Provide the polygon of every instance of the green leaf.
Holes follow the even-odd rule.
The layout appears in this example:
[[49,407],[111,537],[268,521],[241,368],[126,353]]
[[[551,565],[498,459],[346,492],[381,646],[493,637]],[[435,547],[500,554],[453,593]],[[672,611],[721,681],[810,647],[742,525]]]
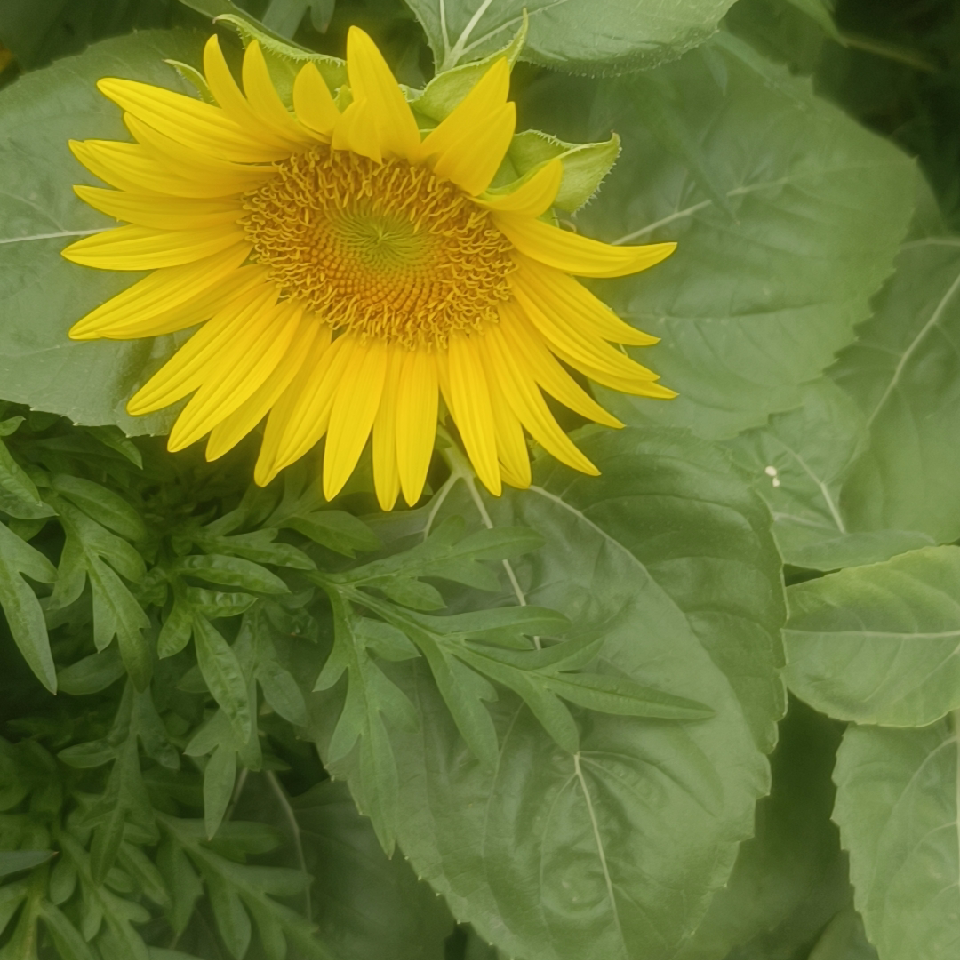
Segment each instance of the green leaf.
[[883,960],[951,960],[955,956],[960,897],[958,885],[960,812],[956,787],[958,770],[957,733],[954,716],[926,728],[909,730],[849,727],[839,752],[835,778],[838,793],[834,818],[839,826],[844,847],[849,851],[856,906],[863,918],[867,934]]
[[249,560],[221,555],[210,554],[185,557],[178,560],[172,570],[181,575],[194,577],[210,582],[271,594],[289,593],[289,589],[281,579],[262,566]]
[[406,0],[426,31],[439,71],[448,70],[466,61],[476,60],[502,48],[528,16],[529,26],[524,56],[539,63],[576,72],[649,67],[674,58],[709,37],[733,0],[671,0],[655,6],[638,6],[625,0],[606,0],[601,7],[587,0],[573,0],[534,7],[520,0],[500,0],[496,3],[478,0]]
[[34,483],[14,459],[4,444],[0,441],[0,511],[19,519],[35,519],[52,516],[55,511],[42,500]]
[[193,632],[198,665],[209,690],[230,721],[238,741],[246,742],[253,732],[253,722],[246,681],[235,652],[211,623],[203,616],[197,615],[194,621]]
[[358,551],[370,551],[379,549],[380,541],[367,525],[357,518],[348,513],[341,511],[325,510],[292,516],[283,520],[281,525],[293,529],[319,544],[349,557],[354,557]]
[[862,919],[852,907],[838,914],[826,928],[809,955],[808,960],[878,960],[877,952],[867,940]]
[[428,885],[418,880],[407,862],[400,855],[388,860],[381,849],[369,820],[359,815],[344,784],[326,780],[290,802],[302,839],[306,868],[314,877],[312,892],[315,916],[334,955],[360,960],[444,960],[444,941],[453,929],[453,921],[442,899],[437,897]]
[[42,903],[40,910],[40,914],[57,950],[60,960],[96,960],[94,953],[86,942],[82,935],[64,913],[51,903]]
[[854,530],[892,529],[917,530],[942,543],[960,538],[960,502],[955,491],[960,462],[956,440],[960,425],[960,351],[954,339],[960,328],[960,237],[948,235],[920,236],[904,244],[897,262],[897,272],[878,299],[873,317],[858,330],[858,342],[842,354],[833,376],[860,408],[868,426],[868,438],[842,494]]
[[850,899],[845,856],[840,848],[838,831],[829,820],[836,792],[830,779],[843,728],[798,701],[792,700],[789,713],[780,726],[781,739],[771,759],[773,782],[771,794],[758,803],[756,835],[742,844],[730,881],[715,897],[701,925],[677,955],[677,960],[762,960],[806,956],[801,950]]
[[124,412],[124,405],[138,384],[174,351],[171,337],[124,342],[103,340],[92,343],[72,342],[65,334],[72,323],[131,283],[131,276],[79,267],[64,260],[59,252],[66,242],[116,224],[75,197],[71,184],[94,182],[68,151],[67,139],[95,138],[129,140],[118,109],[97,91],[95,83],[104,76],[125,77],[182,90],[187,89],[164,60],[165,56],[197,63],[201,39],[193,34],[173,32],[141,32],[95,44],[80,55],[25,76],[0,94],[0,305],[5,320],[0,333],[0,376],[3,398],[69,417],[76,424],[118,424],[126,433],[163,432],[172,420],[168,413],[134,419]]
[[56,474],[51,479],[51,484],[54,490],[69,500],[89,517],[127,539],[133,541],[142,540],[146,535],[146,527],[137,510],[119,495],[100,484],[65,474]]
[[222,742],[214,750],[204,769],[203,783],[204,801],[204,823],[207,839],[213,839],[223,819],[234,791],[237,769],[237,754],[232,742]]
[[45,863],[52,859],[55,855],[54,851],[32,850],[19,850],[17,851],[0,851],[0,877],[32,869]]
[[57,679],[42,609],[33,589],[24,581],[23,576],[42,582],[51,582],[57,574],[45,556],[13,533],[0,522],[0,603],[14,640],[25,660],[35,675],[52,694],[57,690]]
[[58,672],[58,685],[61,692],[75,696],[85,696],[101,692],[125,675],[124,664],[117,650],[112,646],[103,651],[89,655]]
[[786,679],[793,691],[818,709],[838,719],[894,726],[926,726],[960,706],[960,664],[956,655],[960,645],[960,548],[953,546],[927,548],[898,556],[884,563],[848,569],[789,588],[790,617],[785,635],[788,653]]
[[933,543],[925,533],[893,529],[854,531],[849,499],[842,496],[843,487],[867,437],[865,421],[853,401],[828,377],[802,387],[802,404],[798,409],[772,416],[767,424],[744,433],[727,444],[771,509],[774,519],[774,532],[784,561],[795,566],[826,570],[877,562]]
[[257,678],[267,704],[278,714],[289,722],[297,726],[305,726],[308,721],[306,704],[299,687],[291,674],[273,659],[262,659],[257,668]]
[[[552,462],[537,463],[532,488],[481,499],[495,529],[526,526],[542,538],[542,549],[511,563],[522,599],[533,605],[556,609],[585,631],[603,636],[599,662],[610,671],[708,705],[716,715],[699,722],[670,722],[579,712],[580,751],[572,754],[558,748],[520,699],[507,691],[488,708],[499,740],[498,764],[492,771],[471,755],[422,657],[390,667],[420,717],[419,726],[409,730],[391,724],[388,733],[399,776],[391,813],[399,844],[415,868],[444,895],[456,917],[470,922],[506,954],[532,960],[658,960],[672,957],[705,910],[710,897],[727,879],[739,844],[753,829],[754,802],[769,786],[762,750],[771,748],[783,702],[778,631],[784,615],[780,568],[765,509],[716,450],[673,430],[629,430],[580,437],[583,449],[602,471],[601,477],[582,477]],[[366,800],[370,788],[355,757],[332,760],[330,706],[317,697],[318,742],[327,767]],[[461,479],[446,494],[437,515],[470,518],[472,530],[484,528],[473,497]]]
[[[622,245],[676,240],[679,248],[666,262],[636,276],[596,284],[599,295],[630,323],[663,339],[659,345],[634,353],[680,395],[667,403],[603,392],[603,399],[618,417],[638,424],[651,421],[687,426],[706,437],[727,437],[764,422],[769,414],[799,405],[800,385],[816,377],[852,338],[854,325],[869,316],[868,300],[886,277],[910,215],[914,170],[910,159],[811,92],[809,81],[792,78],[784,69],[768,64],[772,81],[730,51],[731,38],[722,45],[715,41],[656,72],[655,82],[684,105],[684,123],[702,158],[696,166],[662,149],[662,135],[637,122],[629,93],[639,97],[651,81],[642,79],[635,91],[626,77],[589,86],[558,79],[540,100],[592,115],[590,124],[573,131],[577,139],[601,139],[612,125],[624,139],[620,159],[595,201],[577,215],[580,232]],[[719,190],[734,214],[725,212],[712,195]],[[530,121],[556,127],[550,116],[534,115]],[[703,186],[703,170],[710,172],[713,189]]]

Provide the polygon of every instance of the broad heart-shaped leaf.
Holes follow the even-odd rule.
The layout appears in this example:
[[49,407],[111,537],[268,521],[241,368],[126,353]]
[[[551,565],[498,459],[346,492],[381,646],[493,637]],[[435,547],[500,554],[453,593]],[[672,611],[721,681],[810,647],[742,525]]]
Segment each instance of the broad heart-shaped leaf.
[[533,0],[406,0],[425,29],[439,72],[483,57],[506,46],[528,16],[529,30],[523,56],[540,63],[577,72],[648,67],[676,57],[709,37],[734,0],[665,0],[656,4],[638,4],[629,0]]
[[840,496],[852,466],[867,440],[866,420],[852,400],[827,376],[802,387],[800,408],[772,416],[767,424],[741,434],[726,444],[753,480],[755,488],[770,506],[774,519],[774,533],[784,561],[795,566],[825,570],[877,562],[932,543],[931,537],[917,531],[882,529],[867,531],[852,530],[851,503]]
[[399,854],[387,859],[368,820],[359,814],[344,784],[328,780],[293,800],[291,806],[298,825],[307,869],[314,877],[312,892],[316,921],[327,944],[335,956],[361,960],[444,960],[444,941],[453,930],[453,920],[443,902],[426,883],[419,882],[410,867]]
[[794,956],[851,900],[847,869],[836,828],[829,820],[836,792],[830,779],[843,727],[796,700],[791,701],[790,710],[780,727],[781,739],[771,759],[773,778],[772,794],[758,803],[756,835],[743,844],[728,885],[715,896],[704,920],[679,954],[678,960],[723,960],[729,955],[737,960],[767,960]]
[[858,341],[843,353],[832,375],[861,408],[869,430],[868,440],[844,489],[842,498],[854,529],[871,530],[889,528],[918,530],[943,543],[960,538],[960,501],[955,490],[960,469],[960,377],[960,235],[932,234],[913,238],[902,246],[895,275],[876,301],[874,316],[858,330]]
[[790,616],[785,636],[788,654],[787,680],[793,692],[823,712],[838,719],[893,726],[926,726],[960,706],[960,548],[951,545],[917,550],[874,565],[852,568],[790,587],[788,592]]
[[842,844],[849,851],[856,906],[862,914],[868,937],[883,960],[956,960],[960,935],[960,799],[958,795],[958,739],[955,714],[928,727],[912,730],[896,730],[850,726],[840,749],[835,776],[838,792],[834,818],[840,827]]
[[[582,748],[574,755],[561,750],[517,697],[504,689],[490,708],[501,746],[496,769],[485,768],[465,745],[422,659],[390,665],[390,675],[405,691],[419,714],[419,730],[389,729],[398,768],[396,824],[398,844],[418,872],[444,894],[455,916],[469,922],[507,955],[533,960],[666,960],[701,918],[711,894],[726,881],[740,841],[753,831],[754,801],[769,788],[763,749],[771,746],[783,706],[778,629],[784,612],[778,562],[763,504],[744,486],[721,453],[685,433],[657,428],[581,436],[582,447],[604,474],[586,478],[550,461],[537,464],[533,488],[488,499],[457,474],[441,501],[403,523],[432,522],[456,514],[480,530],[486,515],[494,527],[529,527],[543,538],[544,547],[509,563],[518,588],[494,603],[525,603],[559,610],[584,634],[594,632],[605,639],[595,667],[707,704],[716,714],[705,721],[663,721],[578,711]],[[324,706],[314,694],[314,707],[330,711],[316,731],[322,754],[339,705]],[[360,775],[355,757],[346,757],[331,772],[352,782]],[[466,592],[457,606],[490,606],[491,600]]]
[[124,413],[124,404],[147,375],[173,351],[172,338],[126,342],[107,341],[70,342],[66,331],[80,317],[133,282],[137,276],[78,267],[61,258],[60,249],[76,238],[117,224],[83,204],[72,192],[74,183],[97,183],[68,152],[67,139],[99,138],[129,140],[118,108],[97,91],[95,84],[102,76],[123,77],[186,90],[163,58],[197,62],[201,41],[197,35],[173,31],[138,33],[96,44],[81,54],[26,76],[0,92],[0,311],[5,319],[0,328],[0,397],[68,417],[77,424],[117,424],[128,433],[163,432],[172,420],[168,414],[134,418]]
[[[680,395],[667,403],[603,392],[615,414],[632,422],[658,422],[686,426],[706,437],[726,437],[764,422],[769,414],[799,405],[799,386],[817,376],[852,338],[854,325],[868,317],[868,302],[888,273],[912,209],[914,167],[905,155],[811,92],[810,84],[752,54],[746,58],[739,40],[724,35],[649,75],[600,81],[593,86],[591,120],[587,126],[571,130],[560,111],[573,114],[591,88],[582,81],[553,80],[538,99],[548,105],[527,120],[571,140],[601,140],[616,128],[624,143],[620,158],[595,200],[576,216],[580,232],[619,244],[678,241],[678,249],[666,262],[635,276],[596,285],[598,293],[632,324],[663,339],[657,346],[633,352]],[[662,110],[635,110],[637,97],[660,97]],[[644,125],[641,118],[672,117],[670,129]],[[686,136],[676,129],[679,111]]]

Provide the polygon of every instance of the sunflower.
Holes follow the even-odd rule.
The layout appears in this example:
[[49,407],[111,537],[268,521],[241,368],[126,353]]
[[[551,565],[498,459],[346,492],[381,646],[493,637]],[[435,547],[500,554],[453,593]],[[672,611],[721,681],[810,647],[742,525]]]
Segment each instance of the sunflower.
[[594,423],[621,426],[570,376],[569,367],[614,390],[660,399],[675,395],[614,344],[646,345],[657,341],[623,322],[573,277],[618,277],[645,269],[672,253],[673,242],[633,247],[608,245],[564,230],[544,220],[560,188],[564,164],[556,158],[505,190],[489,188],[515,133],[515,107],[508,101],[509,63],[496,60],[443,122],[424,132],[376,46],[364,32],[353,27],[348,34],[347,85],[335,99],[315,65],[308,62],[294,78],[291,112],[277,93],[256,40],[245,49],[240,90],[213,36],[204,48],[204,73],[216,105],[136,81],[104,78],[98,88],[121,108],[134,143],[92,140],[70,143],[81,164],[114,189],[76,186],[85,203],[127,224],[84,238],[63,250],[66,259],[91,268],[152,272],[77,322],[68,333],[73,339],[135,339],[199,328],[128,402],[128,412],[141,416],[190,397],[176,420],[167,445],[175,452],[205,437],[208,460],[222,456],[266,418],[254,479],[262,486],[324,439],[323,491],[331,500],[350,477],[369,439],[378,502],[390,510],[401,492],[409,505],[421,496],[444,407],[453,419],[477,476],[496,495],[504,482],[523,488],[532,480],[525,431],[555,458],[586,474],[598,471],[560,428],[544,399],[544,392]]

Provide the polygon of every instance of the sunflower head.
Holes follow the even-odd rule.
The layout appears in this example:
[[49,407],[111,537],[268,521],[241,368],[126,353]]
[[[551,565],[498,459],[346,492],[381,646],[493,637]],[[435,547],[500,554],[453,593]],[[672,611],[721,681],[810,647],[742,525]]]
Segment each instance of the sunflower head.
[[91,141],[70,144],[78,160],[113,189],[77,186],[81,199],[127,224],[80,240],[62,251],[74,263],[106,270],[152,271],[146,277],[77,322],[69,332],[74,339],[132,339],[197,328],[190,338],[128,401],[131,414],[149,413],[189,397],[168,438],[173,451],[207,436],[206,458],[217,459],[266,419],[254,480],[263,485],[324,439],[323,491],[329,499],[338,494],[370,441],[377,495],[383,509],[391,509],[400,493],[410,505],[422,495],[440,416],[450,415],[479,478],[491,492],[531,483],[527,435],[575,470],[598,472],[560,428],[545,401],[546,393],[594,423],[620,426],[571,376],[571,369],[616,390],[659,399],[674,395],[616,345],[656,342],[619,319],[574,278],[626,276],[664,260],[676,245],[610,246],[558,228],[547,216],[564,179],[563,160],[547,160],[507,189],[489,189],[515,133],[515,109],[508,97],[509,62],[497,58],[447,116],[435,125],[417,117],[370,37],[355,27],[348,32],[347,85],[334,96],[313,62],[296,73],[290,110],[278,94],[256,39],[245,50],[240,89],[213,36],[205,47],[204,71],[215,105],[132,80],[103,79],[99,89],[122,108],[133,142]]

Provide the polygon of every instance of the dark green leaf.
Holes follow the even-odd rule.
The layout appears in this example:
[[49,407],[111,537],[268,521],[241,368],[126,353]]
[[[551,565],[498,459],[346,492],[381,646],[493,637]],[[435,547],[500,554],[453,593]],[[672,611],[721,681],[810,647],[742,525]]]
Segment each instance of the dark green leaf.
[[146,528],[137,510],[119,495],[100,484],[65,474],[58,474],[51,478],[52,487],[93,519],[129,540],[135,541],[143,539],[146,534]]
[[51,582],[57,574],[45,556],[11,532],[4,524],[0,522],[0,602],[12,635],[25,660],[35,675],[51,693],[56,692],[57,679],[42,609],[33,589],[23,579],[24,575],[41,582]]
[[212,583],[238,587],[249,590],[271,594],[289,593],[289,589],[283,581],[264,567],[252,561],[236,557],[209,554],[189,556],[178,560],[173,570],[182,575],[198,578]]
[[250,737],[253,730],[251,708],[248,697],[247,685],[235,653],[223,637],[204,616],[196,616],[194,623],[194,638],[198,664],[208,688],[229,719],[238,740],[243,743]]
[[353,558],[359,550],[368,552],[379,548],[380,541],[367,525],[347,512],[331,511],[318,511],[285,519],[281,525],[293,529],[314,541],[334,551]]
[[47,862],[55,856],[54,851],[30,850],[19,850],[15,851],[0,851],[0,878],[26,870],[31,870],[35,867]]
[[225,742],[218,745],[204,768],[203,786],[204,790],[204,824],[207,838],[212,839],[217,832],[228,807],[236,781],[236,751],[231,742]]
[[58,672],[58,683],[60,691],[69,695],[84,696],[100,692],[114,683],[125,674],[125,668],[116,648],[110,647],[105,650],[88,656]]

